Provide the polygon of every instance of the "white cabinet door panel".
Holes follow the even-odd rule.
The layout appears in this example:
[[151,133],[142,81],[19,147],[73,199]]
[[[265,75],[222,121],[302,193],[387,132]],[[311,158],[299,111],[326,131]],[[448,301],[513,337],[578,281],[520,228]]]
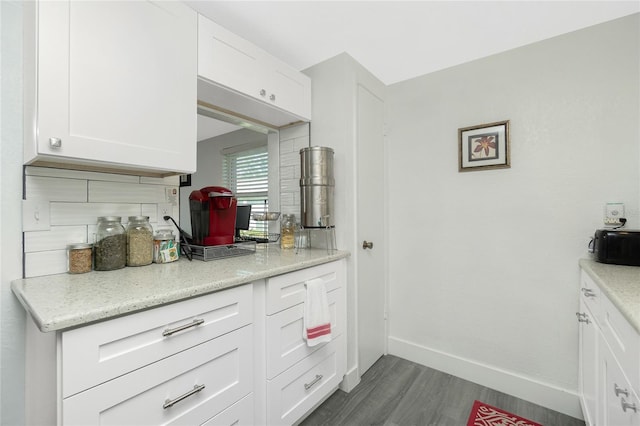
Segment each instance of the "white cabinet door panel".
[[[320,348],[321,345],[309,347],[303,337],[304,329],[304,318],[305,304],[303,303],[268,317],[266,327],[266,337],[269,344],[269,350],[267,354],[267,379],[271,379],[295,363],[303,359]],[[331,314],[331,329],[333,340],[342,334],[346,320],[343,314],[344,310],[343,289],[339,288],[328,293],[327,297]]]
[[[158,170],[195,171],[196,160],[197,38],[197,14],[181,2],[64,2],[39,2],[37,132],[36,154],[49,156],[50,161],[69,159]],[[50,138],[61,138],[61,147],[50,147]]]
[[[62,407],[62,419],[64,425],[156,425],[160,424],[183,425],[201,424],[251,392],[253,384],[253,326],[246,326],[237,330],[155,363],[63,400]],[[172,406],[164,408],[168,401],[178,399],[203,384],[203,389],[177,402]]]
[[[640,401],[635,393],[610,349],[603,340],[600,345],[601,349],[600,353],[602,369],[601,397],[602,405],[602,421],[600,424],[608,426],[636,426],[640,425]],[[628,404],[626,407],[622,404]]]
[[341,263],[335,262],[325,264],[289,273],[271,278],[267,279],[267,306],[266,310],[268,315],[272,314],[304,302],[306,294],[305,282],[312,279],[317,278],[322,279],[328,292],[329,292],[343,285],[347,281]]

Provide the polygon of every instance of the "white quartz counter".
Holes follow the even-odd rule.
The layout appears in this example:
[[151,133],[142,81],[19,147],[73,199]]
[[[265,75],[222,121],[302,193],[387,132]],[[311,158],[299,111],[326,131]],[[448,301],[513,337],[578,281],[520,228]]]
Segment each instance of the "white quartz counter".
[[295,250],[280,250],[277,245],[258,245],[255,254],[205,262],[197,260],[189,261],[183,258],[176,262],[165,264],[156,264],[140,267],[128,267],[114,271],[94,271],[80,275],[62,274],[16,280],[11,285],[13,291],[42,332],[46,332],[70,328],[170,303],[205,294],[348,257],[350,253],[343,251],[335,251],[329,255],[325,249],[301,249],[296,255]]
[[579,264],[596,283],[636,330],[640,334],[640,267],[634,266],[611,265],[596,262],[590,259],[580,259]]

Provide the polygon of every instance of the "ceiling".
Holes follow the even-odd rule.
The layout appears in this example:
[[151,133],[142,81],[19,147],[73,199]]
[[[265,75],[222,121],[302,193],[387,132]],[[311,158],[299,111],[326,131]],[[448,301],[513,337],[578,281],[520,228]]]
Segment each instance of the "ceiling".
[[[345,51],[383,82],[388,85],[569,32],[631,14],[640,12],[640,1],[354,1],[232,1],[193,0],[185,2],[197,11],[299,70],[303,70]],[[215,122],[202,120],[199,139],[230,131],[225,127],[217,131]],[[215,126],[211,130],[204,126]]]
[[302,70],[343,52],[348,53],[384,83],[388,85],[459,64],[634,13],[640,12],[640,1],[369,1],[227,1],[194,0],[185,2],[194,9],[297,69]]

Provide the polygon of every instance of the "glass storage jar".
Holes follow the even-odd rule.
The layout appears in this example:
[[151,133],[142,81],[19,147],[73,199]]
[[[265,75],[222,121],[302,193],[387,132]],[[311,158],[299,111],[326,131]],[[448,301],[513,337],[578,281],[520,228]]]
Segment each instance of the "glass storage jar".
[[174,232],[170,229],[161,229],[156,232],[153,243],[153,263],[169,263],[178,260],[179,256],[178,244],[175,239]]
[[129,216],[129,222],[127,228],[127,266],[142,266],[151,264],[153,259],[153,229],[149,222],[149,216]]
[[124,228],[121,223],[121,217],[115,216],[105,216],[98,218],[96,233],[96,239],[94,247],[94,269],[97,271],[106,271],[119,269],[125,267],[126,263],[126,233]]
[[90,272],[92,269],[92,249],[93,245],[85,243],[78,243],[76,244],[71,244],[67,246],[67,250],[68,266],[67,271],[71,274],[76,274]]
[[280,241],[282,249],[293,249],[295,244],[295,236],[294,236],[296,224],[295,219],[295,215],[291,214],[284,214],[281,224],[281,232]]

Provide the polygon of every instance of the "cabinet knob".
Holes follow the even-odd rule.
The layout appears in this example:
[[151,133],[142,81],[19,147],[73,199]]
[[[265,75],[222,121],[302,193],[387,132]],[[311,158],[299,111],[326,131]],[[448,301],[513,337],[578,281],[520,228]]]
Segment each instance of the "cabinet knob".
[[631,403],[627,402],[624,398],[621,398],[621,405],[624,412],[628,411],[626,410],[628,409],[632,410],[635,413],[637,413],[637,408],[635,403]]
[[62,140],[59,138],[51,137],[50,139],[49,137],[49,142],[50,148],[60,148],[62,145]]
[[269,98],[271,101],[275,101],[276,99],[276,98],[275,94],[271,94],[269,97]]
[[622,394],[627,397],[629,396],[629,393],[627,389],[624,389],[618,386],[617,383],[614,383],[614,392],[616,397],[617,397],[621,394]]
[[259,93],[262,97],[266,96],[266,91],[265,89],[261,89]]
[[372,249],[373,247],[373,242],[368,242],[365,240],[364,242],[363,240],[362,248],[365,249]]

